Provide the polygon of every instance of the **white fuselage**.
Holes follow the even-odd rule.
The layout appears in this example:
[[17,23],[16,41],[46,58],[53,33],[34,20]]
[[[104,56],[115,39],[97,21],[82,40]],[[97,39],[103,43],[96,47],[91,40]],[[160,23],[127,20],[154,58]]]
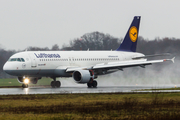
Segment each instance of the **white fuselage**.
[[[64,72],[67,68],[80,67],[90,67],[99,64],[111,62],[132,60],[132,58],[143,56],[145,56],[143,54],[134,52],[111,51],[26,51],[24,52],[17,53],[13,55],[9,58],[9,59],[5,64],[3,68],[7,73],[16,76],[23,76],[48,77],[71,77],[72,74]],[[24,61],[18,59],[22,59],[23,57]]]

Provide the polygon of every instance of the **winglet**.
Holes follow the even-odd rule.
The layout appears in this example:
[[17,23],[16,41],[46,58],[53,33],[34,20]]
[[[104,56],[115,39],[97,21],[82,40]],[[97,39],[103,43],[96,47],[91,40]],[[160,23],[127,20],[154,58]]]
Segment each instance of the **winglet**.
[[172,61],[174,64],[174,61],[175,57],[171,58],[173,59],[164,59],[164,61]]
[[174,61],[175,57],[174,56],[171,60],[174,64]]
[[135,16],[126,34],[126,36],[125,36],[123,41],[117,50],[118,51],[125,51],[132,52],[136,52],[136,48],[138,39],[139,27],[141,16]]

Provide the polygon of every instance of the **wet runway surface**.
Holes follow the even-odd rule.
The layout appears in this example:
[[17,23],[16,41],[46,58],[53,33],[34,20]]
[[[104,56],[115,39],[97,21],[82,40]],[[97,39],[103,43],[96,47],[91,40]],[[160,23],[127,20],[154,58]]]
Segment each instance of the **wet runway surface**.
[[[45,87],[47,88],[42,87],[38,87],[20,88],[0,88],[0,95],[7,95],[24,94],[58,94],[75,93],[108,93],[125,92],[180,92],[180,90],[168,90],[146,91],[133,91],[133,90],[150,89],[167,88],[173,88],[176,86],[172,85],[167,85],[169,86],[100,86],[96,88],[78,87],[73,87],[75,86],[57,88]],[[179,85],[175,87],[180,87],[180,85]]]

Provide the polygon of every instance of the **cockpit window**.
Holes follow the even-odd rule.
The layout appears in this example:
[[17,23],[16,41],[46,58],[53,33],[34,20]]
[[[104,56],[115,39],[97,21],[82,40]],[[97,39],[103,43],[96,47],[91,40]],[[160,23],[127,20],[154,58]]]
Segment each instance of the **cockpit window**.
[[16,61],[17,58],[11,58],[7,61]]
[[21,60],[22,62],[26,62],[25,61],[22,57]]
[[21,62],[21,59],[19,58],[17,58],[17,61]]
[[16,61],[20,62],[24,62],[26,61],[22,58],[11,58],[7,61],[13,62]]

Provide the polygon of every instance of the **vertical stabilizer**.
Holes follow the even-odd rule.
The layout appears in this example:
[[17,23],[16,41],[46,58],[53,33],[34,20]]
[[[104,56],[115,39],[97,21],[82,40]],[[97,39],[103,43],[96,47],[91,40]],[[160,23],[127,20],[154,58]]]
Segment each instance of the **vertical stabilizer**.
[[117,50],[118,51],[125,51],[132,52],[136,52],[136,48],[138,39],[139,27],[141,16],[135,16],[127,32],[125,37],[124,38],[123,42],[122,43]]

